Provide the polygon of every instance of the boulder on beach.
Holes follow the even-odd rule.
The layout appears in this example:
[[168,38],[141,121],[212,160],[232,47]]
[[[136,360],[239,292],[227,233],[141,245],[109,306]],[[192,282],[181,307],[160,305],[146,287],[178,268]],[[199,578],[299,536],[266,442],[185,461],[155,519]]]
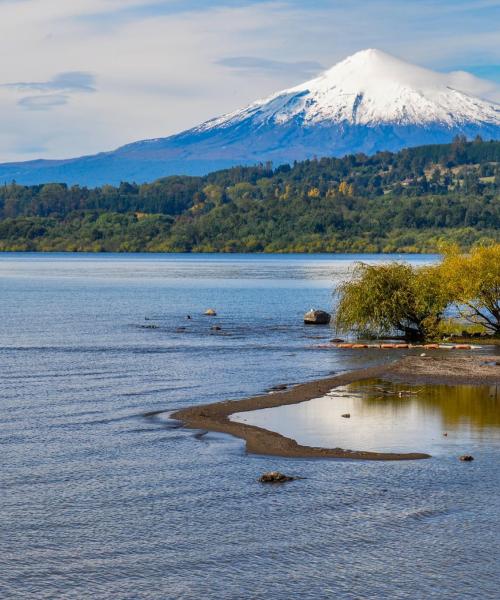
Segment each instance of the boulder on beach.
[[350,413],[344,413],[346,414],[342,414],[341,417],[344,418],[351,418],[351,417]]
[[329,324],[331,320],[331,315],[323,310],[310,309],[304,316],[304,323],[314,325],[322,325]]
[[296,478],[289,476],[285,475],[277,471],[274,471],[265,473],[259,478],[259,482],[264,483],[282,483],[294,480]]
[[204,313],[205,316],[217,316],[217,312],[212,308],[208,308]]

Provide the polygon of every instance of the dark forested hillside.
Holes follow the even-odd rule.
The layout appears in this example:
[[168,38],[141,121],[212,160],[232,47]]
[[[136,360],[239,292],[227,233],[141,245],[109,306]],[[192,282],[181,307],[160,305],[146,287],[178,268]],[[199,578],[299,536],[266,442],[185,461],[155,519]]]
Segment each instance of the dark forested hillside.
[[275,168],[270,164],[219,171],[204,177],[170,177],[147,184],[122,183],[119,187],[106,186],[91,189],[54,183],[27,187],[6,183],[0,190],[0,250],[81,251],[158,251],[295,252],[434,251],[441,240],[453,240],[466,247],[480,240],[500,239],[500,142],[467,141],[458,137],[452,144],[429,146],[404,150],[398,153],[383,153],[311,160]]

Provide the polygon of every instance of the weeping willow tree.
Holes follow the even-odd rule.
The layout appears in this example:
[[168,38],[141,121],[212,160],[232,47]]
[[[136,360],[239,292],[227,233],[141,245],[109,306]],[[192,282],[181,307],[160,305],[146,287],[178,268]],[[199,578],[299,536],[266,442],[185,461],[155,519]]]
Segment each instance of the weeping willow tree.
[[449,303],[448,291],[441,285],[441,276],[438,267],[416,267],[402,263],[394,263],[375,266],[359,263],[355,268],[350,279],[340,285],[335,292],[338,301],[334,314],[334,324],[338,332],[352,332],[362,335],[376,336],[401,334],[408,340],[423,340],[436,335],[445,310]]
[[458,313],[462,319],[470,323],[482,326],[493,335],[500,335],[500,243],[484,246],[478,246],[472,249],[470,253],[466,254],[460,253],[457,247],[450,247],[445,250],[445,257],[441,267],[441,278],[448,291]]

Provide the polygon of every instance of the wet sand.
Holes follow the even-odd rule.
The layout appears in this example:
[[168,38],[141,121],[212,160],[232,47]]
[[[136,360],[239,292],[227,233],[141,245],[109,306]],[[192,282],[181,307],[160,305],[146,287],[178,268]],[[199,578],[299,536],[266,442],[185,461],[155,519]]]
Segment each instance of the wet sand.
[[291,439],[259,427],[231,421],[229,418],[232,414],[304,402],[325,395],[335,387],[345,385],[366,379],[377,378],[395,382],[403,382],[408,384],[491,385],[500,384],[500,367],[496,363],[499,357],[463,356],[453,357],[406,357],[392,364],[370,368],[298,385],[286,390],[236,401],[227,401],[186,408],[171,414],[172,418],[183,422],[186,427],[229,434],[245,440],[247,453],[299,458],[326,458],[372,460],[411,460],[429,458],[430,455],[423,453],[389,453],[369,452],[338,448],[327,448],[303,446]]

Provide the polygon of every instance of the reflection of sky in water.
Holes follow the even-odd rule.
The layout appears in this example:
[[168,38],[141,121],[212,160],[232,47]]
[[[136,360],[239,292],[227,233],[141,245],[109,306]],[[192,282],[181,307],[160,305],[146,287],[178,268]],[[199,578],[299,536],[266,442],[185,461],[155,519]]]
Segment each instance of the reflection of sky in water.
[[[310,446],[335,447],[356,450],[391,451],[417,451],[441,454],[457,451],[457,446],[463,448],[469,444],[500,442],[500,395],[497,386],[418,386],[396,385],[378,381],[366,381],[335,389],[327,396],[298,404],[236,414],[232,419],[265,428],[296,440],[300,444]],[[348,412],[352,418],[341,418]]]

